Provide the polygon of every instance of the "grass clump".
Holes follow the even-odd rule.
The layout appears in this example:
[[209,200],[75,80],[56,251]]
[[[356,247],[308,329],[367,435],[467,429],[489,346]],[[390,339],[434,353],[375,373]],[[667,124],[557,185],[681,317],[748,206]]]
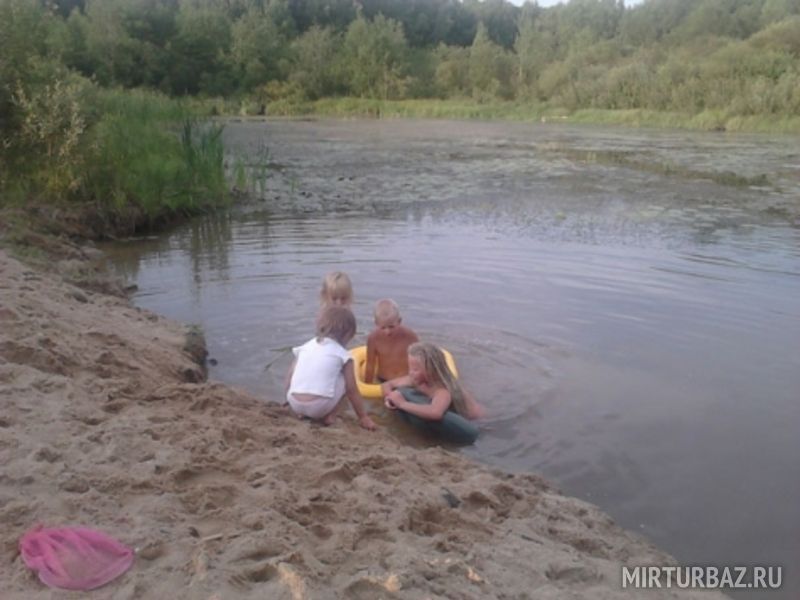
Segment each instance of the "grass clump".
[[70,82],[57,81],[38,88],[35,95],[20,88],[15,100],[15,108],[20,125],[9,140],[9,147],[3,157],[8,168],[0,182],[0,204],[18,206],[44,206],[71,214],[71,219],[84,222],[84,233],[93,237],[123,234],[228,204],[229,195],[225,174],[221,126],[199,118],[183,104],[157,93],[134,90],[101,90],[83,79]]
[[140,224],[151,225],[162,219],[193,214],[227,202],[227,187],[224,174],[221,127],[184,116],[180,122],[149,118],[142,113],[106,113],[96,125],[91,146],[93,159],[87,169],[87,193],[110,216],[133,218]]
[[129,230],[202,212],[227,204],[229,196],[224,167],[224,152],[221,136],[223,127],[194,116],[193,111],[176,101],[155,93],[139,91],[107,91],[100,94],[98,100],[100,117],[93,129],[89,146],[91,161],[87,167],[85,197],[93,199],[99,215],[112,230]]

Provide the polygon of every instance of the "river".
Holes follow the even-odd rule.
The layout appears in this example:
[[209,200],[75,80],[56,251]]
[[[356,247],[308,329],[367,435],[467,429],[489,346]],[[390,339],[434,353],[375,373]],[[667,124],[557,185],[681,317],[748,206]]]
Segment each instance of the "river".
[[[307,121],[228,122],[225,131],[226,146],[256,179],[249,202],[225,214],[198,219],[158,236],[108,246],[115,268],[138,287],[134,302],[167,316],[204,327],[213,364],[209,376],[247,388],[268,400],[281,400],[289,347],[312,337],[321,279],[330,270],[345,270],[353,279],[360,341],[370,331],[373,302],[388,295],[398,301],[406,326],[453,351],[465,383],[491,412],[476,446],[461,450],[479,461],[507,469],[542,473],[568,493],[598,504],[622,525],[645,536],[686,564],[784,566],[782,591],[736,593],[741,598],[789,598],[800,579],[800,245],[800,139],[788,137],[632,130],[517,123],[434,121]],[[407,443],[426,444],[375,404],[376,419]]]

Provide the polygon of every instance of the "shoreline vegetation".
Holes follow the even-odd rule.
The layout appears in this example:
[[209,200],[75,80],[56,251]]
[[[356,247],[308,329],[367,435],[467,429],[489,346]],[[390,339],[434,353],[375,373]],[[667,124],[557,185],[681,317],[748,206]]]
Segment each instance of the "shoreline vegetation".
[[401,119],[406,118],[432,119],[499,120],[546,123],[580,124],[602,126],[643,127],[677,130],[742,133],[765,133],[785,135],[800,135],[800,116],[774,115],[734,115],[718,111],[708,111],[696,114],[638,109],[580,109],[573,111],[557,107],[510,101],[505,102],[483,103],[469,98],[459,99],[424,99],[392,100],[347,97],[343,98],[324,98],[304,102],[277,101],[264,105],[263,109],[247,99],[243,100],[214,98],[196,99],[192,104],[200,114],[232,118],[280,117]]
[[91,239],[129,235],[141,229],[154,229],[196,214],[227,206],[232,198],[225,170],[224,151],[221,139],[222,127],[198,115],[183,102],[146,90],[115,90],[99,88],[81,79],[72,81],[68,78],[45,87],[38,96],[28,98],[20,90],[15,100],[20,121],[16,134],[6,138],[6,151],[0,162],[5,168],[0,174],[0,206],[13,223],[35,222],[34,227]]

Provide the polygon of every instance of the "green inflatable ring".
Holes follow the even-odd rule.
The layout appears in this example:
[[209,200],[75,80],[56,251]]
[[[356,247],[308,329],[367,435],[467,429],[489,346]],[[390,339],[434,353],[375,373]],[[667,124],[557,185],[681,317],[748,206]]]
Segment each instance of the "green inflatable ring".
[[[468,445],[474,443],[479,435],[479,429],[475,424],[452,410],[448,410],[440,421],[424,419],[401,410],[397,410],[403,419],[418,429],[449,443]],[[406,387],[398,389],[407,401],[417,404],[430,404],[430,399],[414,388]]]

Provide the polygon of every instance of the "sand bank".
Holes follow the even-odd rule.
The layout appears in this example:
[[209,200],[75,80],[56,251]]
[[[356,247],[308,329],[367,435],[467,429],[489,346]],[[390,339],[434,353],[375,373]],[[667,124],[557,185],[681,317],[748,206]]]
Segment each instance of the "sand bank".
[[[639,537],[624,531],[593,505],[564,496],[536,475],[514,475],[488,469],[442,449],[417,450],[401,446],[384,433],[359,430],[351,414],[329,429],[296,420],[284,408],[225,385],[203,381],[202,371],[185,350],[186,328],[131,305],[126,299],[76,287],[55,273],[31,268],[0,252],[0,528],[3,542],[0,570],[4,599],[87,598],[117,599],[444,598],[719,598],[715,593],[621,590],[621,565],[674,564],[673,560]],[[139,551],[132,570],[91,595],[49,591],[25,568],[16,550],[19,536],[36,523],[51,525],[78,524],[100,528]]]

